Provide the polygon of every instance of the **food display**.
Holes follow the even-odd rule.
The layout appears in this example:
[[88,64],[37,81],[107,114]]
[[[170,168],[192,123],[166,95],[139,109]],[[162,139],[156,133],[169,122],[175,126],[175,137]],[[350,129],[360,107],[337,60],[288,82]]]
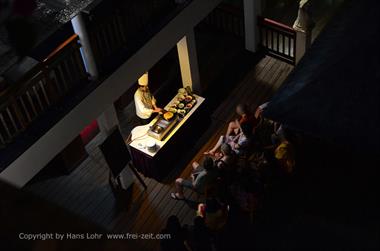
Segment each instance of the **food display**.
[[166,110],[163,110],[158,117],[157,121],[152,125],[148,131],[148,135],[156,139],[161,140],[165,137],[175,125],[179,121],[189,113],[194,107],[197,101],[196,97],[192,95],[191,90],[183,88],[178,89],[178,93],[172,101],[166,108]]
[[193,99],[194,98],[190,95],[186,95],[184,100],[185,100],[186,103],[188,103],[192,101]]
[[177,95],[175,99],[172,103],[169,110],[171,112],[176,113],[183,117],[192,109],[196,102],[196,98],[186,89],[184,88],[180,88]]
[[164,119],[168,121],[172,119],[174,115],[173,112],[169,111],[167,113],[166,111],[163,115]]
[[177,113],[177,109],[174,107],[170,107],[168,110],[173,113]]

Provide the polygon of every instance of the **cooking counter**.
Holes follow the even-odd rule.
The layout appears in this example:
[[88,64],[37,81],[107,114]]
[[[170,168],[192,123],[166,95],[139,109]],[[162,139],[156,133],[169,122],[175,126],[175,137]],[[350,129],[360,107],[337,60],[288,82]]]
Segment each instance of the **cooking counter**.
[[[155,122],[159,119],[159,115],[154,118],[148,125],[138,126],[133,129],[131,133],[132,134],[131,143],[129,143],[129,146],[153,158],[165,145],[172,137],[186,122],[194,113],[204,101],[205,99],[197,95],[193,95],[197,101],[190,111],[181,119],[177,118],[178,120],[169,133],[161,140],[156,139],[148,135],[147,133],[150,127],[154,125]],[[156,144],[156,150],[153,152],[148,150],[145,144],[153,140]],[[175,96],[164,109],[167,110],[169,109],[171,104],[176,100]]]
[[[186,151],[187,144],[183,144],[184,142],[189,143],[188,137],[194,138],[200,130],[196,128],[199,126],[197,125],[208,124],[207,120],[205,120],[201,123],[203,115],[201,107],[205,100],[203,97],[193,94],[197,102],[182,119],[179,115],[174,125],[163,139],[159,140],[148,135],[149,128],[153,126],[159,118],[159,115],[154,118],[149,124],[135,127],[131,133],[131,142],[128,144],[130,148],[133,161],[136,168],[147,177],[158,177],[168,165],[173,165],[176,158],[180,156],[183,151]],[[146,145],[149,141],[154,141],[156,145],[155,151],[150,151]],[[168,111],[170,107],[176,100],[175,96],[164,109]]]

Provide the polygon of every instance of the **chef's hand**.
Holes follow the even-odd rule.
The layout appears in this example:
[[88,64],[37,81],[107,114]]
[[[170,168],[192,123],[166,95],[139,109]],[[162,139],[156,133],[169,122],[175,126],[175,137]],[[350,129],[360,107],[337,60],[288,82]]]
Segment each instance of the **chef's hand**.
[[163,109],[161,108],[156,107],[153,111],[157,113],[159,113],[163,111]]

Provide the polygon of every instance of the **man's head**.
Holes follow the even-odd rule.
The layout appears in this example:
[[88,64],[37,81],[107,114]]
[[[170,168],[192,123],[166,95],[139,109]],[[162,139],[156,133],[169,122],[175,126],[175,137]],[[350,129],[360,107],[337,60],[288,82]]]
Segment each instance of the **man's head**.
[[147,92],[149,89],[149,87],[147,86],[139,86],[139,89],[144,92]]
[[203,161],[203,168],[207,171],[211,170],[214,166],[214,161],[210,156],[206,156],[204,160]]
[[193,221],[193,224],[196,229],[205,227],[205,223],[204,218],[200,216],[196,216]]
[[236,113],[241,116],[247,113],[247,106],[244,104],[238,104],[236,108]]
[[229,144],[223,143],[221,146],[221,152],[225,155],[231,155],[231,152],[232,150]]

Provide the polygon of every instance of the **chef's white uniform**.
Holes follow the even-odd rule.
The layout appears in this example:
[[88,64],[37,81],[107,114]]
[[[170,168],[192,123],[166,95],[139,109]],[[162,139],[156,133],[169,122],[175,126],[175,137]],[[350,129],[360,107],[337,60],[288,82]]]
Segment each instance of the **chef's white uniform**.
[[149,119],[151,116],[154,110],[153,106],[156,102],[155,98],[152,95],[152,104],[144,104],[143,99],[143,92],[138,88],[134,95],[135,106],[136,110],[136,114],[139,118],[144,119]]

